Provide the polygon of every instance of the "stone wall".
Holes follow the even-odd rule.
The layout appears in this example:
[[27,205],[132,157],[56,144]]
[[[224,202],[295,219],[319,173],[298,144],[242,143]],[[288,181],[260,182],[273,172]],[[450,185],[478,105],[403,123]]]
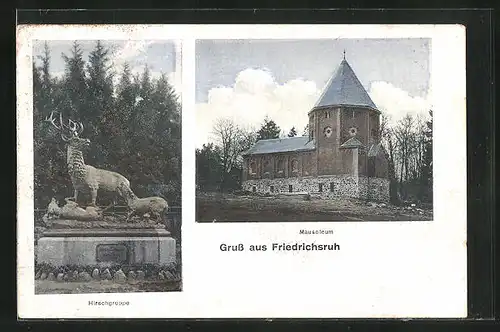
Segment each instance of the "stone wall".
[[[364,177],[360,177],[359,182],[360,194],[360,198],[376,201],[382,201],[387,202],[390,198],[390,182],[387,178]],[[367,190],[368,187],[371,190]]]
[[[244,181],[242,185],[243,189],[250,192],[276,194],[294,192],[306,192],[322,198],[337,197],[368,198],[371,200],[389,201],[389,183],[388,179],[371,178],[368,180],[364,176],[357,179],[351,175],[336,175],[334,176],[306,177],[265,179]],[[371,190],[367,193],[368,185]]]
[[360,142],[366,146],[368,142],[369,122],[369,116],[371,111],[365,108],[353,107],[343,107],[340,116],[340,144],[348,140],[351,136],[349,131],[351,127],[357,128],[357,133],[356,137]]

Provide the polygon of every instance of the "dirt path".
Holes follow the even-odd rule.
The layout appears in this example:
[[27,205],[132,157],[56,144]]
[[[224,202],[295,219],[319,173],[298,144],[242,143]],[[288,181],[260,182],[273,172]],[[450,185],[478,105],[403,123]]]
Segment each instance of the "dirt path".
[[398,207],[385,204],[378,204],[371,202],[338,198],[330,200],[305,200],[300,197],[264,197],[205,194],[197,196],[196,213],[198,222],[251,222],[255,221],[272,222],[334,221],[407,221],[432,220],[432,210],[426,210],[410,207]]

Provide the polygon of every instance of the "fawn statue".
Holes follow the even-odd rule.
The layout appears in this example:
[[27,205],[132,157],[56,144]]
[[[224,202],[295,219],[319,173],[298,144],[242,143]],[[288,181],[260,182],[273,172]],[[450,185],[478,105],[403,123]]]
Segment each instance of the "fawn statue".
[[168,204],[166,200],[161,197],[152,197],[140,198],[133,192],[129,186],[123,184],[118,187],[118,190],[123,198],[125,198],[130,211],[127,217],[127,219],[134,215],[141,215],[148,214],[157,221],[161,221],[164,216],[164,214],[168,209]]

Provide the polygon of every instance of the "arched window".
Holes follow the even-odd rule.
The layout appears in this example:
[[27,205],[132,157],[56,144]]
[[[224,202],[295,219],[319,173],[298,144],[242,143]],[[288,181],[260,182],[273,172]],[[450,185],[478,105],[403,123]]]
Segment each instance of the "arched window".
[[295,158],[294,160],[292,160],[291,164],[291,168],[292,172],[298,172],[298,162]]
[[266,173],[270,172],[269,171],[270,163],[268,160],[265,160],[263,166],[265,174]]
[[279,159],[277,163],[277,170],[280,174],[281,173],[284,171],[284,161],[281,159]]
[[273,160],[272,157],[268,156],[263,160],[263,173],[265,174],[269,174],[274,172]]
[[250,162],[249,170],[250,174],[255,174],[256,172],[256,164],[253,160],[252,162]]

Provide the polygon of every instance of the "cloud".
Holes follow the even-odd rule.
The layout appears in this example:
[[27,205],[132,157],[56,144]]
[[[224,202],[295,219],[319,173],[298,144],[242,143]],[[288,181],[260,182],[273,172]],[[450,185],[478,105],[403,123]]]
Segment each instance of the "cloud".
[[58,79],[62,79],[65,75],[65,71],[52,71],[51,70],[50,75],[53,77]]
[[138,73],[142,73],[145,65],[147,65],[147,54],[148,46],[154,42],[152,41],[139,40],[135,41],[127,41],[121,45],[116,45],[112,50],[110,58],[113,67],[118,75],[116,76],[120,76],[122,72],[124,64],[127,63],[132,66],[131,70],[134,75]]
[[275,121],[280,128],[286,132],[294,126],[300,134],[308,121],[307,114],[315,102],[319,94],[316,83],[298,78],[282,84],[276,82],[271,72],[264,69],[245,69],[238,74],[233,85],[229,87],[225,86],[213,88],[208,92],[208,102],[196,104],[197,147],[204,143],[212,141],[211,133],[215,119],[223,117],[232,118],[235,122],[244,127],[259,128],[266,116]]
[[[158,41],[144,40],[135,40],[126,42],[121,46],[116,48],[112,53],[111,60],[118,73],[115,83],[117,83],[124,65],[125,63],[129,63],[131,66],[131,71],[133,75],[142,75],[143,72],[146,65],[150,67],[150,72],[151,78],[156,79],[161,76],[162,72],[151,69],[154,65],[148,57],[149,46],[159,42]],[[174,72],[165,73],[169,82],[178,93],[179,97],[181,92],[180,69],[177,65]]]
[[[315,82],[297,78],[280,85],[276,82],[271,72],[264,69],[245,69],[238,74],[233,85],[213,88],[208,92],[208,102],[196,104],[196,118],[197,134],[196,145],[200,146],[204,143],[213,141],[212,132],[214,121],[218,118],[224,117],[232,119],[241,126],[259,128],[266,116],[275,121],[281,129],[287,132],[294,126],[300,134],[307,123],[307,113],[313,106],[319,96],[320,91]],[[408,92],[389,83],[381,81],[376,81],[371,84],[369,95],[381,111],[390,116],[390,123],[394,124],[407,114],[427,116],[430,109],[430,104],[428,100],[420,97],[412,97]]]
[[112,60],[116,66],[123,66],[124,62],[129,62],[133,60],[137,60],[139,58],[147,58],[147,52],[148,46],[154,43],[154,41],[144,40],[129,40],[121,46],[117,47],[112,53]]
[[410,96],[408,92],[389,83],[381,81],[376,81],[371,84],[369,95],[377,106],[380,111],[390,116],[390,123],[393,124],[402,119],[406,114],[410,114],[414,116],[419,115],[427,117],[431,106],[429,101],[423,98]]

